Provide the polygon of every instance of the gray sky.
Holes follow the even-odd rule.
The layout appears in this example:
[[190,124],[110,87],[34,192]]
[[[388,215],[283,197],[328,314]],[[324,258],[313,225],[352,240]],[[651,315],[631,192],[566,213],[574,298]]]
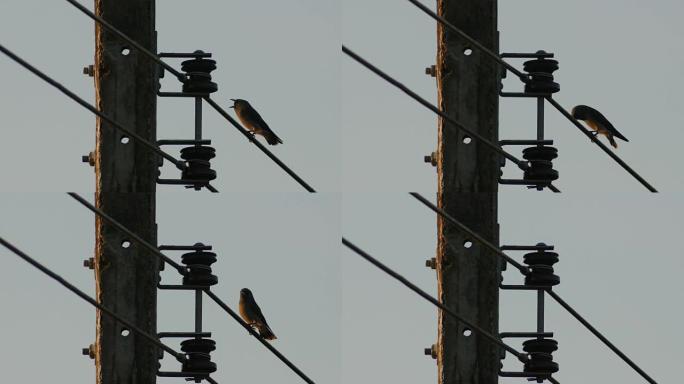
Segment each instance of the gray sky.
[[[285,143],[270,149],[318,191],[340,191],[339,104],[339,55],[340,27],[338,6],[331,0],[270,1],[267,8],[262,1],[204,1],[202,7],[189,7],[186,1],[167,0],[157,2],[158,51],[211,51],[219,67],[212,75],[220,90],[211,96],[226,109],[232,104],[230,98],[248,99]],[[93,170],[80,162],[80,157],[94,148],[96,117],[8,59],[2,58],[0,68],[5,75],[4,91],[0,96],[6,127],[0,150],[7,158],[23,165],[6,168],[7,189],[34,191],[94,190]],[[81,74],[83,66],[94,63],[93,22],[65,1],[49,2],[40,5],[18,0],[5,0],[0,4],[2,44],[49,74],[87,100],[94,101],[93,80]],[[220,176],[213,184],[221,191],[302,191],[301,187],[219,115],[205,105],[204,122],[205,137],[210,139],[218,154],[212,164]],[[159,98],[158,103],[158,138],[191,138],[194,133],[193,101],[187,99]],[[175,90],[179,88],[168,75],[162,82],[164,90]],[[176,176],[173,167],[167,164],[163,176]],[[173,190],[179,187],[160,186],[160,190]],[[179,148],[170,147],[177,157]]]
[[[684,9],[680,2],[589,1],[551,2],[525,0],[499,3],[499,26],[502,51],[554,51],[561,65],[556,77],[562,88],[555,98],[568,108],[584,103],[598,108],[631,140],[616,152],[662,192],[652,196],[556,112],[547,107],[547,131],[561,154],[555,165],[562,175],[557,184],[564,192],[561,196],[502,185],[498,211],[502,244],[552,243],[561,257],[556,269],[562,284],[555,290],[660,383],[677,382],[682,339],[679,278],[684,270],[680,240],[684,179],[674,157],[683,138],[679,90],[684,84],[681,70],[684,54],[678,49],[683,33],[679,17]],[[436,275],[423,262],[434,255],[436,246],[436,216],[407,194],[390,191],[418,190],[434,202],[437,174],[421,158],[436,148],[436,116],[347,57],[342,59],[343,99],[343,126],[343,187],[344,193],[342,230],[347,238],[431,293],[436,295]],[[343,253],[343,382],[436,383],[436,363],[422,351],[436,341],[436,308],[346,249]],[[435,62],[435,23],[406,1],[343,1],[343,43],[429,100],[436,101],[435,79],[424,75],[424,68]],[[599,382],[644,383],[642,379],[558,306],[547,300],[547,329],[554,331],[560,349],[555,355],[561,370],[556,376],[560,382]],[[535,133],[535,106],[533,100],[503,99],[500,106],[501,138],[533,138]],[[501,331],[534,330],[535,295],[505,292],[501,294]],[[520,89],[509,77],[505,89]],[[521,281],[509,270],[506,281]],[[509,357],[506,370],[518,366]],[[515,176],[515,170],[506,170],[506,176]],[[520,379],[500,380],[519,384]]]
[[[164,193],[158,195],[159,244],[191,244],[198,242],[212,244],[219,260],[212,266],[220,282],[212,290],[236,310],[241,287],[250,288],[278,339],[273,344],[317,383],[339,383],[340,371],[339,323],[341,316],[339,249],[339,198],[333,194],[306,195],[302,194],[239,194],[215,196],[199,195],[189,204],[177,204],[188,196],[182,193]],[[0,351],[5,381],[41,382],[67,380],[73,383],[91,383],[94,377],[94,362],[80,354],[80,349],[93,342],[95,337],[95,312],[92,307],[3,248],[4,272],[0,284],[0,299],[3,314],[0,336],[5,344],[13,346]],[[82,267],[82,260],[91,256],[94,248],[94,215],[63,193],[3,193],[0,209],[3,213],[0,229],[2,236],[88,293],[94,295],[93,272]],[[300,379],[213,302],[205,298],[204,329],[211,332],[218,348],[211,356],[220,369],[212,376],[220,383],[236,381],[248,383],[274,382],[300,384]],[[174,291],[160,291],[158,307],[158,330],[163,331],[193,331],[193,294]],[[164,370],[178,370],[178,364],[167,356],[163,361]],[[164,283],[180,282],[168,268],[162,276]],[[180,260],[181,252],[167,252],[176,260]],[[168,338],[170,346],[179,351],[178,345]],[[159,382],[170,382],[177,379],[163,378]]]
[[[235,307],[240,287],[251,288],[279,338],[275,345],[318,383],[436,383],[436,365],[422,350],[436,341],[436,309],[338,244],[342,234],[431,293],[436,293],[435,272],[424,267],[424,260],[435,255],[437,218],[405,192],[414,189],[434,201],[437,174],[421,158],[436,148],[437,121],[434,115],[338,51],[340,41],[430,100],[436,100],[435,80],[423,73],[436,56],[435,23],[406,1],[387,0],[205,1],[200,9],[178,0],[157,1],[159,51],[212,51],[219,65],[213,76],[220,90],[212,96],[227,108],[229,98],[248,98],[285,143],[272,150],[317,190],[325,192],[312,197],[215,113],[205,107],[205,131],[216,149],[219,197],[160,185],[157,206],[160,243],[211,243],[219,255],[217,293]],[[679,238],[682,227],[684,180],[674,158],[683,139],[680,91],[684,85],[680,2],[660,0],[647,3],[620,0],[559,2],[523,0],[498,4],[502,51],[554,51],[561,67],[555,74],[562,91],[554,97],[568,108],[581,103],[599,108],[629,140],[616,152],[662,192],[653,196],[552,109],[547,107],[547,133],[559,150],[560,196],[502,185],[499,206],[502,243],[554,243],[561,260],[556,269],[563,283],[555,290],[660,383],[677,382],[683,319],[678,282],[684,270]],[[82,191],[90,201],[94,187],[93,171],[79,159],[94,147],[95,117],[6,58],[0,60],[5,92],[0,92],[4,128],[0,148],[5,165],[0,197],[0,234],[91,294],[94,290],[93,273],[80,265],[93,252],[93,215],[62,193],[67,190]],[[0,287],[0,336],[8,347],[0,353],[5,380],[44,381],[67,375],[73,383],[92,383],[93,363],[79,352],[94,340],[94,310],[8,252],[0,251],[5,261]],[[94,100],[93,79],[81,75],[81,68],[93,62],[93,23],[65,2],[0,1],[0,42],[90,101]],[[558,381],[644,383],[642,379],[553,302],[547,301],[547,327],[560,343]],[[300,383],[300,379],[215,306],[206,304],[206,328],[214,332],[219,381]],[[535,133],[533,101],[503,98],[500,106],[501,138],[531,138]],[[158,99],[159,138],[179,138],[192,136],[192,103],[188,100]],[[534,328],[534,296],[518,292],[501,294],[501,331],[522,331]],[[163,292],[159,296],[159,330],[191,329],[191,295]],[[178,87],[168,76],[163,82],[164,91]],[[511,77],[504,82],[508,91],[520,88]],[[508,282],[520,281],[511,270],[505,275]],[[505,176],[518,176],[509,164]],[[506,370],[518,367],[509,357]],[[163,175],[174,174],[168,164]]]

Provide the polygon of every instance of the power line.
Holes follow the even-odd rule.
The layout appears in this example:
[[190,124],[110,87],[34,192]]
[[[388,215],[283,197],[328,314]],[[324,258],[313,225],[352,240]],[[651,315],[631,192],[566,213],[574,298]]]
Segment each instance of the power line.
[[[497,54],[485,47],[477,41],[445,19],[434,12],[417,0],[407,0],[422,11],[466,40],[475,47],[516,75],[523,83],[527,83],[528,75],[523,73],[504,60]],[[606,146],[593,135],[557,102],[550,96],[544,97],[560,112],[577,127],[607,154],[651,192],[657,192],[657,190]],[[549,188],[555,192],[560,192],[553,189],[550,185]]]
[[[553,292],[550,287],[544,290],[550,295],[565,309],[585,326],[589,330],[624,361],[651,384],[657,384],[657,383],[604,336],[559,296],[557,293]],[[435,206],[424,198],[419,193],[412,192],[411,195],[440,215],[460,227],[466,228],[463,230],[471,235],[483,245],[491,249],[499,249],[498,248],[480,236],[471,231],[461,224],[455,219],[439,208]],[[508,262],[509,258],[499,250],[498,254],[506,257]]]
[[140,136],[124,127],[110,118],[105,114],[50,77],[27,62],[2,45],[0,43],[0,51],[29,71],[57,89],[64,94],[79,104],[104,120],[120,131],[133,138],[145,146],[159,154],[159,155],[173,163],[178,169],[183,170],[187,167],[184,162],[177,159],[162,150],[156,145],[151,143]]
[[526,82],[529,77],[529,75],[520,71],[510,64],[505,61],[497,54],[485,47],[480,43],[458,28],[441,16],[437,14],[421,3],[416,0],[407,0],[425,13],[443,25],[447,27],[469,42],[471,44],[490,57],[515,74],[521,81]]
[[182,266],[167,256],[160,252],[158,248],[150,244],[131,231],[100,209],[91,204],[86,200],[74,192],[68,192],[67,194],[74,199],[113,226],[130,237],[152,253],[159,257],[165,262],[172,266],[182,275],[187,275],[187,268]]
[[250,334],[256,338],[275,355],[305,381],[310,384],[316,384],[295,365],[291,362],[281,353],[255,331],[247,324],[229,307],[217,296],[207,288],[203,291],[211,298],[232,317],[246,329],[248,330]]
[[515,163],[522,170],[529,168],[528,162],[520,160],[518,158],[502,149],[499,145],[491,142],[477,133],[467,128],[413,91],[366,60],[343,45],[341,50],[353,59],[379,76],[421,104],[449,122],[469,135],[475,138],[496,152]]
[[651,192],[656,193],[659,192],[619,157],[604,144],[594,135],[590,132],[565,109],[555,100],[551,97],[547,95],[546,99],[565,117],[570,121],[597,145],[607,154]]
[[510,353],[517,357],[520,361],[524,363],[528,361],[529,357],[526,353],[522,353],[502,342],[498,337],[494,336],[485,330],[465,319],[441,303],[436,299],[399,274],[388,267],[343,237],[342,243],[357,254],[371,263],[384,272],[388,274],[431,303],[441,309],[446,313],[460,321],[470,328],[476,331],[492,342],[498,345]]
[[[226,119],[265,154],[309,192],[314,193],[316,191],[290,168],[262,144],[251,134],[245,129],[214,101],[208,96],[203,96],[204,100]],[[86,8],[74,0],[66,0],[95,21],[130,44],[135,48],[162,66],[176,76],[181,82],[185,82],[185,75],[179,72],[162,60],[155,54],[136,42],[100,17],[94,14]],[[217,192],[209,185],[206,187],[213,192]]]
[[0,243],[5,247],[30,264],[53,279],[72,292],[84,300],[133,331],[140,335],[176,358],[179,362],[183,363],[186,359],[184,354],[177,352],[159,341],[156,337],[149,334],[118,315],[114,312],[98,303],[97,301],[86,294],[67,281],[59,275],[43,265],[1,237],[0,238]]
[[131,45],[154,61],[163,66],[168,71],[178,78],[179,81],[183,82],[187,79],[186,75],[178,71],[168,64],[160,60],[157,56],[129,37],[99,16],[98,16],[79,3],[73,0],[65,0],[68,2],[92,19],[103,26],[111,32],[115,34],[120,38],[124,40]]
[[529,268],[524,266],[503,252],[497,247],[470,229],[437,206],[430,202],[417,192],[410,192],[409,194],[454,225],[458,227],[461,231],[465,232],[496,254],[512,265],[524,275],[529,274]]
[[313,188],[271,152],[250,133],[246,130],[211,98],[207,96],[204,98],[207,102],[210,105],[221,115],[227,120],[241,133],[260,149],[279,166],[294,179],[305,189],[309,192],[313,193],[317,192]]
[[[160,252],[157,248],[133,233],[101,210],[95,207],[76,193],[70,192],[67,194],[86,207],[129,236],[139,244],[161,258],[166,262],[173,266],[182,274],[186,274],[185,268],[176,263],[165,255]],[[316,384],[273,346],[265,340],[248,325],[217,296],[207,288],[203,291],[245,328],[282,361],[298,375],[308,383],[311,384]]]
[[595,328],[567,303],[556,293],[549,288],[545,291],[552,297],[566,310],[572,315],[593,334],[607,346],[624,361],[648,382],[652,384],[657,384],[655,380],[653,379],[635,363],[630,359]]

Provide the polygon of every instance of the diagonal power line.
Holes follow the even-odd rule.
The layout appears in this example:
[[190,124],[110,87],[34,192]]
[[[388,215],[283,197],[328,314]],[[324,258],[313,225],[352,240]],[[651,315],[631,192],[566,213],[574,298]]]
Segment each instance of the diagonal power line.
[[177,263],[172,259],[160,252],[158,248],[145,241],[116,220],[100,209],[96,207],[79,195],[73,192],[68,192],[67,194],[101,218],[120,231],[124,233],[148,250],[173,267],[182,275],[187,275],[187,268]]
[[500,154],[514,163],[522,170],[529,168],[529,163],[518,158],[502,149],[500,145],[493,143],[477,133],[465,127],[455,119],[445,113],[409,88],[375,66],[345,46],[343,44],[342,51],[356,61],[415,100],[425,107],[446,120],[464,132],[473,137],[494,151]]
[[528,361],[529,357],[526,353],[522,353],[503,342],[497,337],[464,318],[459,314],[453,311],[449,308],[405,278],[370,255],[343,237],[341,242],[354,252],[381,270],[394,278],[422,297],[448,314],[480,334],[487,339],[496,344],[515,356],[523,363]]
[[[95,207],[76,193],[71,192],[67,194],[115,227],[119,230],[127,234],[133,240],[179,270],[181,274],[185,275],[186,271],[184,267],[179,265],[159,251],[158,248],[136,235],[134,233],[99,209]],[[203,291],[241,325],[245,328],[277,357],[306,382],[310,384],[316,384],[310,378],[280,352],[268,342],[266,341],[248,325],[226,304],[215,294],[208,288]]]
[[416,192],[412,192],[409,194],[454,225],[459,229],[474,238],[487,248],[501,257],[507,262],[512,265],[524,275],[529,274],[529,268],[524,266],[506,254],[498,247],[487,241],[478,234],[454,218],[443,210],[432,203]]
[[[317,192],[290,168],[261,143],[234,119],[222,108],[208,96],[203,96],[204,100],[218,112],[223,117],[227,120],[241,133],[251,142],[256,146],[307,191],[312,193]],[[186,76],[176,70],[171,66],[162,60],[158,56],[135,41],[106,21],[89,10],[75,0],[65,0],[83,13],[105,28],[130,44],[135,48],[176,76],[182,82],[186,81]]]
[[138,142],[147,147],[172,163],[180,170],[184,170],[186,166],[184,162],[175,158],[162,150],[156,145],[146,140],[142,137],[124,127],[71,91],[64,86],[24,60],[2,45],[0,45],[0,51],[25,68],[61,92],[80,105],[107,122],[113,127],[133,138]]
[[[557,293],[553,292],[551,286],[544,290],[552,297],[567,311],[579,321],[593,334],[616,354],[626,363],[647,381],[652,384],[657,384],[648,374],[629,358],[595,328],[575,310],[560,297]],[[457,220],[433,204],[428,201],[418,193],[412,192],[411,195],[444,218],[460,227],[468,228]],[[492,249],[499,248],[480,236],[476,234],[473,238],[488,248]],[[470,234],[475,234],[472,231],[466,232]],[[499,255],[505,255],[499,250]]]
[[[427,7],[417,0],[407,0],[442,25],[454,32],[470,43],[470,44],[501,65],[512,72],[525,84],[530,76],[520,71],[504,60],[496,53],[486,47],[438,14]],[[564,116],[569,120],[607,154],[632,176],[651,192],[656,192],[658,191],[611,150],[594,136],[556,101],[550,95],[545,98]]]
[[310,384],[316,384],[295,365],[260,335],[239,317],[240,316],[236,313],[215,294],[208,287],[204,292],[241,325],[253,336],[258,340],[284,363],[306,382]]
[[545,97],[549,103],[553,106],[565,117],[571,122],[593,142],[607,154],[624,169],[650,191],[650,192],[657,193],[658,191],[611,150],[593,134],[588,130],[562,106],[550,96]]
[[111,310],[105,307],[57,274],[41,264],[0,236],[0,244],[8,249],[37,269],[44,273],[78,296],[82,299],[125,326],[132,331],[138,334],[176,358],[179,362],[183,363],[186,359],[185,354],[177,352],[171,348],[160,342],[158,338],[149,334],[127,320],[126,320]]

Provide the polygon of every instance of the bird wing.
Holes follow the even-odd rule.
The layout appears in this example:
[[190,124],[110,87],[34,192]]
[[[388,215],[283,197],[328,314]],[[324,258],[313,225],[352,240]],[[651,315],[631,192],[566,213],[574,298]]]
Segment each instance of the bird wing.
[[254,304],[253,311],[254,309],[255,320],[259,322],[263,322],[263,324],[267,326],[267,323],[265,318],[258,304],[257,304],[255,300],[253,303]]
[[251,111],[253,121],[264,131],[269,133],[273,135],[277,140],[283,142],[278,137],[270,128],[257,111],[253,108],[251,108],[250,113]]
[[613,135],[625,141],[629,140],[624,136],[609,122],[605,116],[598,111],[594,110],[595,114],[596,122],[603,127],[609,132]]

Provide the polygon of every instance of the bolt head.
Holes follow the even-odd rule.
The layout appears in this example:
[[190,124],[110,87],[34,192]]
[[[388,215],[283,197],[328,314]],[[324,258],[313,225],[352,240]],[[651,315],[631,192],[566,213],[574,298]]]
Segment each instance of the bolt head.
[[93,270],[95,265],[94,258],[88,258],[90,259],[85,259],[83,262],[83,266],[92,270],[92,268]]
[[82,162],[87,163],[91,166],[94,166],[95,164],[95,157],[94,152],[89,152],[89,154],[87,155],[82,156]]
[[434,65],[429,66],[431,67],[426,67],[425,69],[425,73],[426,75],[430,75],[431,77],[435,77],[436,75],[436,66]]
[[83,68],[83,74],[89,76],[89,77],[93,77],[94,75],[94,65],[89,65]]
[[436,258],[432,258],[427,260],[426,259],[425,266],[430,268],[432,269],[435,269],[436,267]]

